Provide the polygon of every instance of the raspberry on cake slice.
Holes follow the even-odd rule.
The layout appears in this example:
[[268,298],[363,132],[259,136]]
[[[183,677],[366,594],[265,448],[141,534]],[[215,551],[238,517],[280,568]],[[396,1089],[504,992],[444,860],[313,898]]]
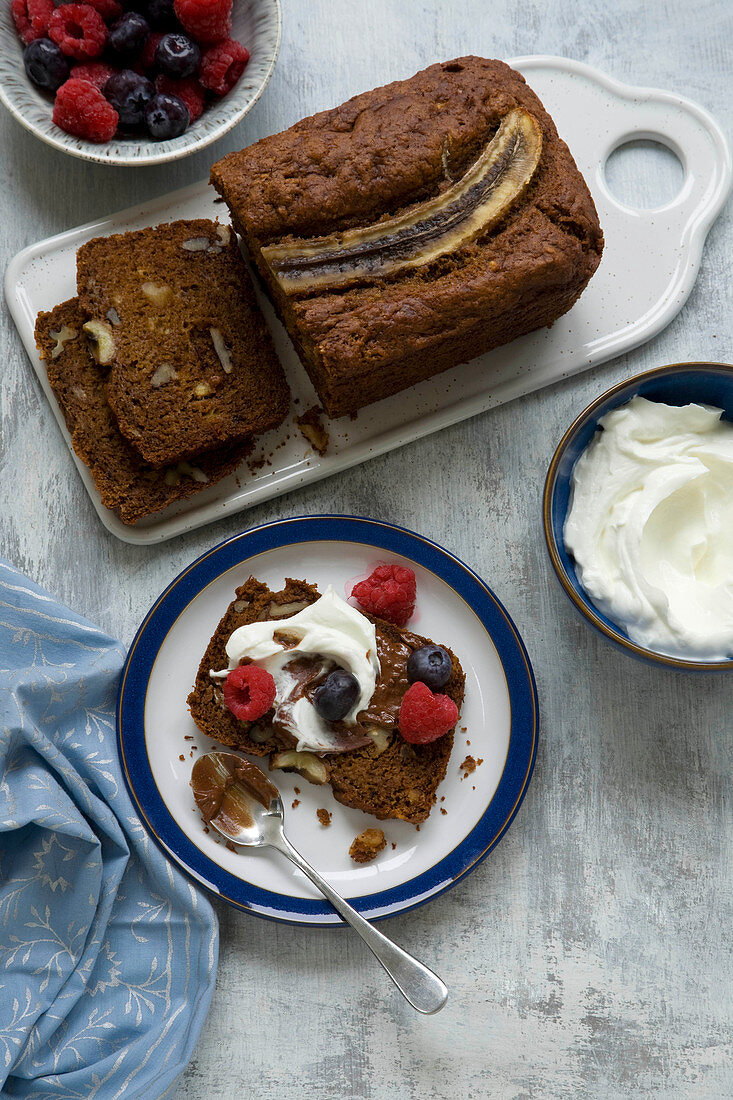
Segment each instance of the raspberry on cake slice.
[[278,426],[289,409],[289,389],[231,228],[203,218],[164,224],[142,230],[91,239],[77,253],[77,281],[80,304],[89,319],[84,331],[96,341],[95,357],[107,370],[107,398],[122,433],[152,466],[168,466]]
[[92,357],[83,327],[87,318],[75,298],[38,317],[35,330],[37,347],[45,365],[50,385],[63,413],[75,451],[88,468],[104,505],[115,512],[124,523],[131,524],[206,488],[233,471],[251,449],[251,443],[233,443],[201,455],[192,463],[182,462],[168,468],[158,469],[151,467],[121,434],[106,399],[108,368],[99,365]]
[[[418,825],[428,817],[450,756],[455,726],[463,699],[465,676],[452,651],[390,622],[352,607],[330,588],[323,593],[305,581],[288,579],[282,591],[273,592],[254,576],[238,588],[201,661],[196,681],[188,700],[192,715],[200,730],[222,744],[258,756],[268,756],[270,767],[297,771],[316,784],[330,784],[336,800],[382,819],[398,818]],[[254,685],[241,707],[238,693],[240,679]],[[415,689],[424,689],[427,695],[414,702]],[[275,695],[264,693],[271,677]],[[252,709],[256,690],[263,700]]]

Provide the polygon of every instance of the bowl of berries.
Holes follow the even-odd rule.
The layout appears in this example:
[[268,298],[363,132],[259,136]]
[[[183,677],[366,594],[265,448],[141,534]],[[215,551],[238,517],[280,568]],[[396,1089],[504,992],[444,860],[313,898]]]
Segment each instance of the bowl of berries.
[[117,165],[157,164],[183,157],[217,140],[240,121],[262,93],[274,68],[281,40],[280,0],[60,0],[8,0],[0,6],[0,99],[21,124],[50,145],[86,160]]

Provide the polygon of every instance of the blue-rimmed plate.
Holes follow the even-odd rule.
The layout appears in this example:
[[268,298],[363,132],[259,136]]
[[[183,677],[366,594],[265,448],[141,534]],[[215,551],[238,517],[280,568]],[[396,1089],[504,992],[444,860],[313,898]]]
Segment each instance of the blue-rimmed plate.
[[[301,578],[348,594],[355,580],[369,572],[379,560],[409,563],[418,577],[418,609],[410,627],[453,648],[467,675],[466,695],[448,772],[438,792],[438,804],[419,831],[402,821],[380,823],[389,842],[374,862],[355,865],[347,854],[354,837],[375,820],[335,802],[329,788],[313,786],[295,774],[272,773],[286,805],[286,830],[297,847],[365,917],[378,918],[411,909],[451,887],[483,859],[508,828],[526,792],[535,759],[538,735],[537,697],[530,661],[515,625],[487,585],[461,561],[431,541],[396,526],[356,517],[320,516],[285,520],[251,529],[215,547],[183,571],[156,601],[136,635],[122,676],[118,705],[118,738],[124,773],[140,815],[164,850],[199,882],[235,906],[272,919],[308,925],[335,925],[341,920],[301,874],[274,851],[231,851],[204,830],[188,785],[194,757],[215,745],[195,728],[185,703],[201,656],[237,586],[252,574],[277,589],[287,576]],[[333,813],[331,825],[324,829],[315,814],[320,807]],[[481,762],[471,774],[460,767],[468,755]]]

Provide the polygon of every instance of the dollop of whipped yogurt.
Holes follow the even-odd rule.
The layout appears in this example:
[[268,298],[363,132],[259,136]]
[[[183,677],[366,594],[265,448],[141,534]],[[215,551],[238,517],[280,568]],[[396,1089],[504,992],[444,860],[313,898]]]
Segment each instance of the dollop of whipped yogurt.
[[672,406],[638,397],[600,419],[600,430],[577,461],[572,478],[572,498],[564,529],[565,546],[575,559],[579,581],[598,608],[641,646],[668,655],[709,662],[733,657],[733,423],[721,420],[722,410],[701,405]]
[[[314,664],[314,675],[340,667],[353,674],[361,687],[358,698],[340,725],[355,726],[360,712],[366,708],[374,692],[380,669],[374,625],[361,612],[347,604],[330,585],[318,600],[290,617],[246,624],[233,632],[225,647],[230,666],[226,670],[210,672],[213,678],[223,679],[246,658],[270,672],[276,684],[275,721],[297,739],[297,749],[320,753],[339,752],[369,742],[369,736],[362,733],[350,739],[321,718],[310,699],[299,691],[303,681],[289,666],[297,667],[299,658],[321,659],[320,669]],[[288,639],[286,645],[275,636]]]

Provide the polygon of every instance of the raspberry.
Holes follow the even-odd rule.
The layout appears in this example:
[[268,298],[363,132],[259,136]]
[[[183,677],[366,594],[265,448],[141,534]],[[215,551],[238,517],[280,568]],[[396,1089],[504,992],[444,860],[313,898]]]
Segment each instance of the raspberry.
[[155,79],[155,86],[157,91],[170,95],[176,96],[184,102],[188,109],[191,123],[200,117],[203,112],[205,99],[205,94],[203,89],[195,78],[189,78],[182,80],[174,80],[160,73]]
[[223,687],[224,703],[237,719],[244,721],[256,721],[269,711],[275,701],[276,689],[273,677],[266,670],[252,664],[238,666],[229,673]]
[[53,122],[67,133],[99,143],[107,142],[115,135],[118,123],[118,114],[95,85],[87,81],[71,78],[60,87],[56,95],[53,113]]
[[12,0],[11,7],[11,13],[18,35],[25,44],[47,35],[50,20],[54,10],[53,0]]
[[399,730],[404,740],[412,744],[425,744],[441,738],[454,727],[458,719],[459,709],[449,696],[441,694],[434,694],[423,682],[415,682],[406,692],[401,703],[399,715]]
[[356,584],[352,590],[351,596],[356,598],[363,609],[369,613],[389,621],[398,626],[405,626],[415,610],[416,592],[416,580],[414,572],[408,567],[394,563],[379,565],[367,579]]
[[234,87],[240,78],[249,59],[249,51],[237,41],[228,39],[208,48],[203,54],[198,74],[200,83],[206,88],[218,95],[225,95]]
[[106,84],[109,79],[116,71],[113,67],[103,62],[94,61],[84,64],[78,64],[72,67],[71,76],[73,79],[82,80],[92,84],[96,87],[103,91]]
[[155,68],[155,53],[158,45],[163,36],[163,32],[152,31],[146,41],[140,59],[143,70],[151,70]]
[[231,20],[232,0],[174,0],[174,11],[185,31],[203,45],[208,45],[228,39],[231,32]]
[[[84,3],[92,7],[107,21],[115,19],[121,15],[123,10],[122,4],[115,0],[84,0]],[[78,0],[60,0],[61,4],[78,2]]]
[[98,57],[103,51],[107,36],[107,29],[101,16],[90,4],[70,3],[57,8],[51,16],[49,24],[49,37],[60,46],[63,53],[80,61]]

